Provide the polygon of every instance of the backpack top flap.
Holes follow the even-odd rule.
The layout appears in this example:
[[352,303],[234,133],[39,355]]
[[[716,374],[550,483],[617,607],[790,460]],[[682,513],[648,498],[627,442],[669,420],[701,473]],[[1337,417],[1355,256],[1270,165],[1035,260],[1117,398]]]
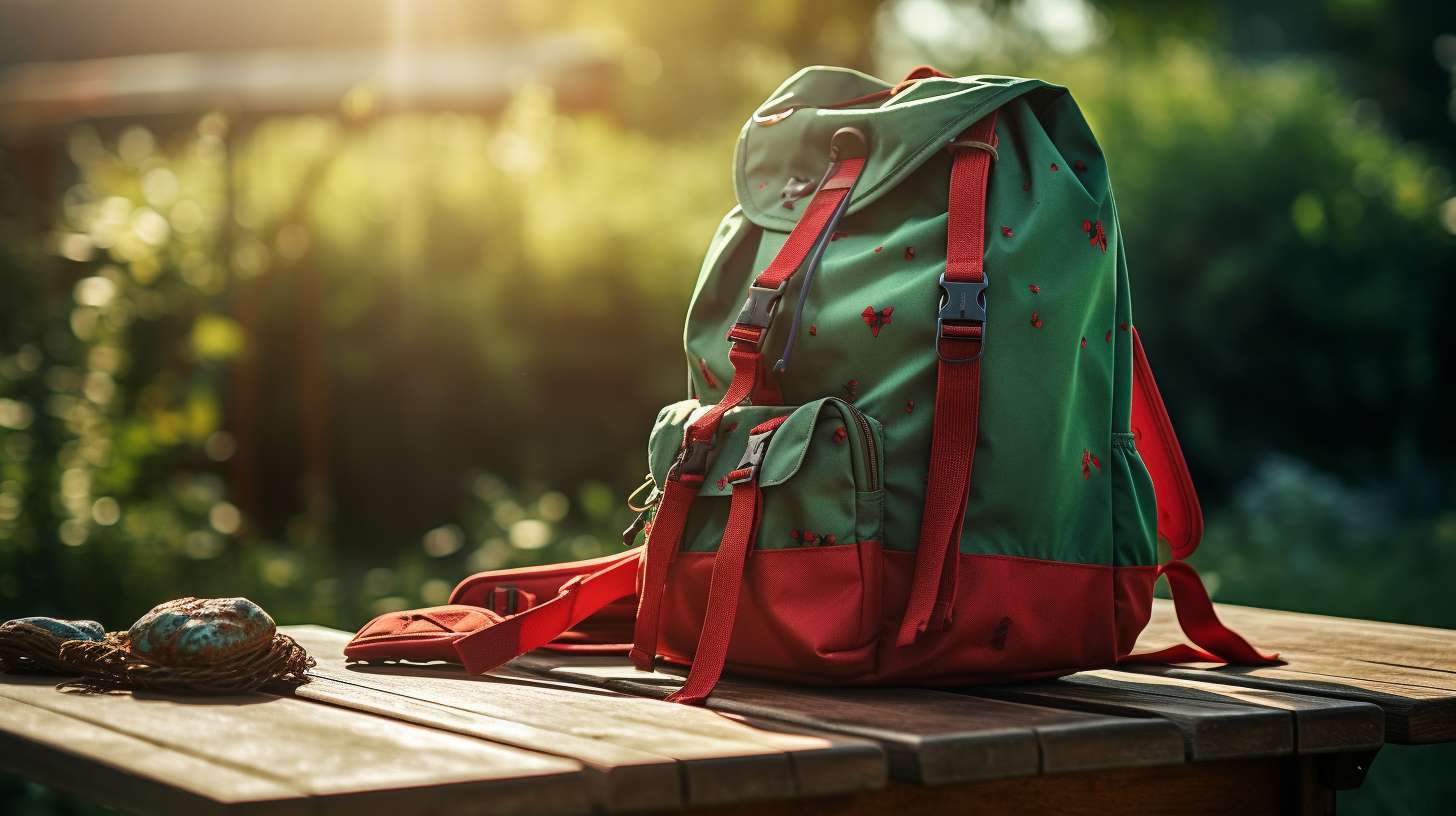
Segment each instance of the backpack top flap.
[[844,67],[808,67],[793,75],[766,100],[742,128],[735,153],[735,184],[737,197],[747,217],[760,227],[790,231],[801,213],[784,207],[780,196],[786,178],[817,180],[824,171],[830,139],[839,128],[853,125],[867,135],[870,154],[848,210],[851,214],[869,205],[986,114],[1017,97],[1038,90],[1060,96],[1066,89],[1033,79],[989,75],[955,78],[927,78],[914,82],[878,104],[866,101],[865,106],[835,107],[855,98],[891,89],[890,83]]

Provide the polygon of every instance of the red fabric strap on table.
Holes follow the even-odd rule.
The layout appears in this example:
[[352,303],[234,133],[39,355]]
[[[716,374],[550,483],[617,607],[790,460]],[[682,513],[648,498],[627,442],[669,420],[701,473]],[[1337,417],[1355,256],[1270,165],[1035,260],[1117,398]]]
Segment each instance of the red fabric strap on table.
[[595,572],[573,578],[563,585],[556,596],[544,602],[456,640],[452,646],[469,673],[480,674],[495,668],[520,655],[545,645],[614,601],[634,593],[641,551],[633,550],[624,553],[608,566]]
[[1119,663],[1154,664],[1197,662],[1215,662],[1242,665],[1268,665],[1280,662],[1277,653],[1261,653],[1243,637],[1225,625],[1217,616],[1210,598],[1195,569],[1185,562],[1175,560],[1159,566],[1159,574],[1168,579],[1177,618],[1183,631],[1197,647],[1179,644],[1155,651],[1129,654],[1120,659]]
[[[940,630],[949,624],[957,586],[959,545],[970,486],[979,417],[980,360],[985,326],[948,324],[937,339],[939,357],[931,454],[914,575],[906,610],[897,637],[897,645],[911,645],[926,630]],[[991,160],[990,151],[976,148],[957,148],[952,166],[948,207],[946,281],[953,283],[977,283],[986,281],[983,265],[987,190]],[[994,111],[963,134],[962,140],[994,144],[996,115]]]

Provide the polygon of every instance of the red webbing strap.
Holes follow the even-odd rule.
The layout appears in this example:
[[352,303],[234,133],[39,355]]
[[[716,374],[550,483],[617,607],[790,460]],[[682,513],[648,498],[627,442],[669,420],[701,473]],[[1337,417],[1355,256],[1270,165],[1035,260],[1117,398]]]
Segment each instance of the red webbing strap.
[[729,515],[719,549],[715,555],[705,616],[689,674],[683,687],[669,696],[667,701],[700,705],[711,693],[722,673],[734,626],[747,556],[753,545],[759,527],[762,497],[758,482],[758,469],[772,434],[788,420],[786,415],[765,421],[752,429],[742,462],[727,475],[733,485]]
[[[728,519],[720,546],[715,556],[705,617],[686,683],[666,699],[670,702],[700,704],[708,697],[722,673],[734,625],[747,555],[756,537],[761,503],[761,492],[755,479],[734,485]],[[743,475],[740,471],[732,471],[730,478]]]
[[1266,665],[1279,662],[1277,653],[1264,654],[1218,619],[1209,596],[1195,569],[1182,560],[1193,553],[1203,536],[1203,518],[1197,495],[1175,432],[1155,380],[1140,337],[1135,327],[1132,332],[1133,376],[1131,422],[1140,455],[1152,479],[1158,511],[1158,536],[1170,543],[1173,560],[1158,567],[1158,574],[1167,578],[1180,627],[1195,645],[1179,644],[1158,650],[1124,655],[1118,662],[1156,664],[1195,662],[1216,662],[1243,665]]
[[1168,579],[1177,618],[1182,629],[1196,647],[1180,644],[1155,651],[1130,654],[1120,658],[1120,663],[1156,663],[1217,662],[1241,665],[1267,665],[1280,662],[1277,653],[1263,653],[1219,620],[1209,596],[1195,569],[1184,561],[1172,561],[1159,566],[1159,574]]
[[624,553],[610,565],[591,574],[574,577],[565,583],[555,597],[455,641],[453,647],[470,674],[481,674],[497,667],[520,655],[545,645],[614,601],[634,593],[641,550],[633,550]]
[[[947,323],[939,330],[936,396],[931,454],[915,569],[910,595],[896,642],[901,646],[912,644],[923,631],[943,629],[949,622],[956,592],[959,545],[971,478],[979,418],[980,359],[984,337],[984,323],[963,324]],[[985,283],[983,264],[987,189],[992,155],[990,150],[960,146],[956,151],[951,173],[947,236],[947,260],[944,278],[947,283]],[[964,133],[961,140],[990,146],[994,144],[996,115],[994,111]]]
[[1201,507],[1178,440],[1155,379],[1138,331],[1132,327],[1133,370],[1131,424],[1138,450],[1153,482],[1158,509],[1157,534],[1169,543],[1174,559],[1185,559],[1192,555],[1201,540],[1204,524]]
[[[733,344],[728,354],[735,373],[722,399],[685,429],[683,447],[667,478],[663,496],[647,538],[642,583],[630,657],[636,668],[650,671],[656,654],[662,598],[669,568],[678,549],[689,510],[702,484],[708,448],[712,446],[723,415],[752,396],[761,380],[762,355],[759,349],[767,328],[736,323],[727,334]],[[838,161],[771,262],[754,280],[754,288],[778,289],[797,271],[830,223],[841,202],[850,194],[864,166],[863,157]],[[701,460],[685,471],[684,467],[690,454],[700,454]]]

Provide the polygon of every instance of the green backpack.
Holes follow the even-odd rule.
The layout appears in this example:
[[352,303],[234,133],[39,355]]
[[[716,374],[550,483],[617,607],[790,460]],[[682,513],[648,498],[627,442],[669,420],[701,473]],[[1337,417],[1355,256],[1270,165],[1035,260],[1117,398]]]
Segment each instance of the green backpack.
[[[677,701],[703,701],[724,669],[793,681],[840,684],[956,684],[1051,677],[1128,660],[1271,661],[1218,622],[1195,574],[1181,560],[1195,549],[1203,527],[1197,499],[1134,327],[1124,246],[1103,154],[1068,91],[1038,80],[991,76],[952,78],[922,67],[896,86],[846,68],[803,69],[778,88],[741,129],[733,169],[738,202],[714,235],[693,292],[684,334],[690,397],[659,412],[647,445],[652,489],[628,541],[645,527],[646,545],[602,560],[472,575],[424,625],[418,611],[377,618],[350,644],[351,657],[426,656],[458,659],[479,673],[536,646],[597,651],[626,647],[638,668],[651,670],[657,657],[692,667]],[[1190,645],[1133,656],[1159,574],[1169,578]],[[1168,541],[1175,560],[1158,566],[1158,536]]]

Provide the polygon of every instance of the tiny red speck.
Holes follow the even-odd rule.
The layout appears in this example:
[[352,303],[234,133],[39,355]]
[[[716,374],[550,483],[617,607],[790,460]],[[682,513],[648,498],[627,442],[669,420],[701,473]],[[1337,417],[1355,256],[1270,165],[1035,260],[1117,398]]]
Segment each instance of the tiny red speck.
[[875,253],[879,253],[883,251],[884,246],[877,246],[874,251]]
[[734,422],[724,426],[723,431],[725,433],[731,433],[738,428],[738,422]]
[[1055,172],[1059,171],[1059,167],[1056,163],[1052,163],[1050,166],[1051,171]]
[[1031,183],[1029,179],[1023,182],[1022,187],[1023,191],[1029,191],[1031,187]]
[[1039,316],[1039,312],[1033,311],[1031,315],[1030,324],[1033,327],[1039,329],[1043,327],[1043,322]]
[[847,429],[842,426],[835,429],[832,439],[835,444],[842,444],[848,437]]
[[1105,340],[1107,343],[1111,343],[1112,337],[1112,331],[1110,328],[1105,335]]
[[842,231],[833,231],[830,237],[830,241],[836,241],[842,238],[847,236],[847,233]]
[[904,251],[904,256],[905,260],[913,260],[915,256],[915,250],[913,247],[907,246]]
[[700,357],[698,365],[707,387],[713,389],[717,389],[720,385],[708,367],[705,359]]
[[1119,324],[1119,329],[1123,331],[1129,331],[1129,325],[1126,321]]
[[1085,349],[1087,345],[1086,337],[1082,337],[1080,343],[1081,348]]
[[803,537],[801,531],[797,529],[790,530],[790,537],[795,540],[799,540]]
[[802,539],[804,543],[813,544],[818,540],[818,536],[814,533],[809,531],[804,531],[802,535]]
[[726,488],[728,480],[726,476],[724,476],[717,480],[717,486],[720,490]]
[[810,324],[809,329],[809,333],[812,337],[817,335],[817,324]]
[[1033,284],[1029,284],[1028,287],[1029,291],[1033,294],[1038,294],[1042,291],[1039,285]]
[[834,546],[837,542],[836,536],[833,534],[830,534],[823,536],[823,544],[827,546]]
[[912,400],[906,402],[905,407],[905,412],[909,413],[913,412],[916,403]]
[[1090,220],[1084,219],[1082,223],[1082,231],[1090,233],[1092,229],[1092,223]]
[[1076,160],[1073,165],[1074,169],[1079,172],[1086,170],[1086,164],[1081,160]]
[[1014,235],[1013,229],[1009,226],[1003,226],[1001,227],[1001,231],[1004,237],[1009,238],[1013,237]]

